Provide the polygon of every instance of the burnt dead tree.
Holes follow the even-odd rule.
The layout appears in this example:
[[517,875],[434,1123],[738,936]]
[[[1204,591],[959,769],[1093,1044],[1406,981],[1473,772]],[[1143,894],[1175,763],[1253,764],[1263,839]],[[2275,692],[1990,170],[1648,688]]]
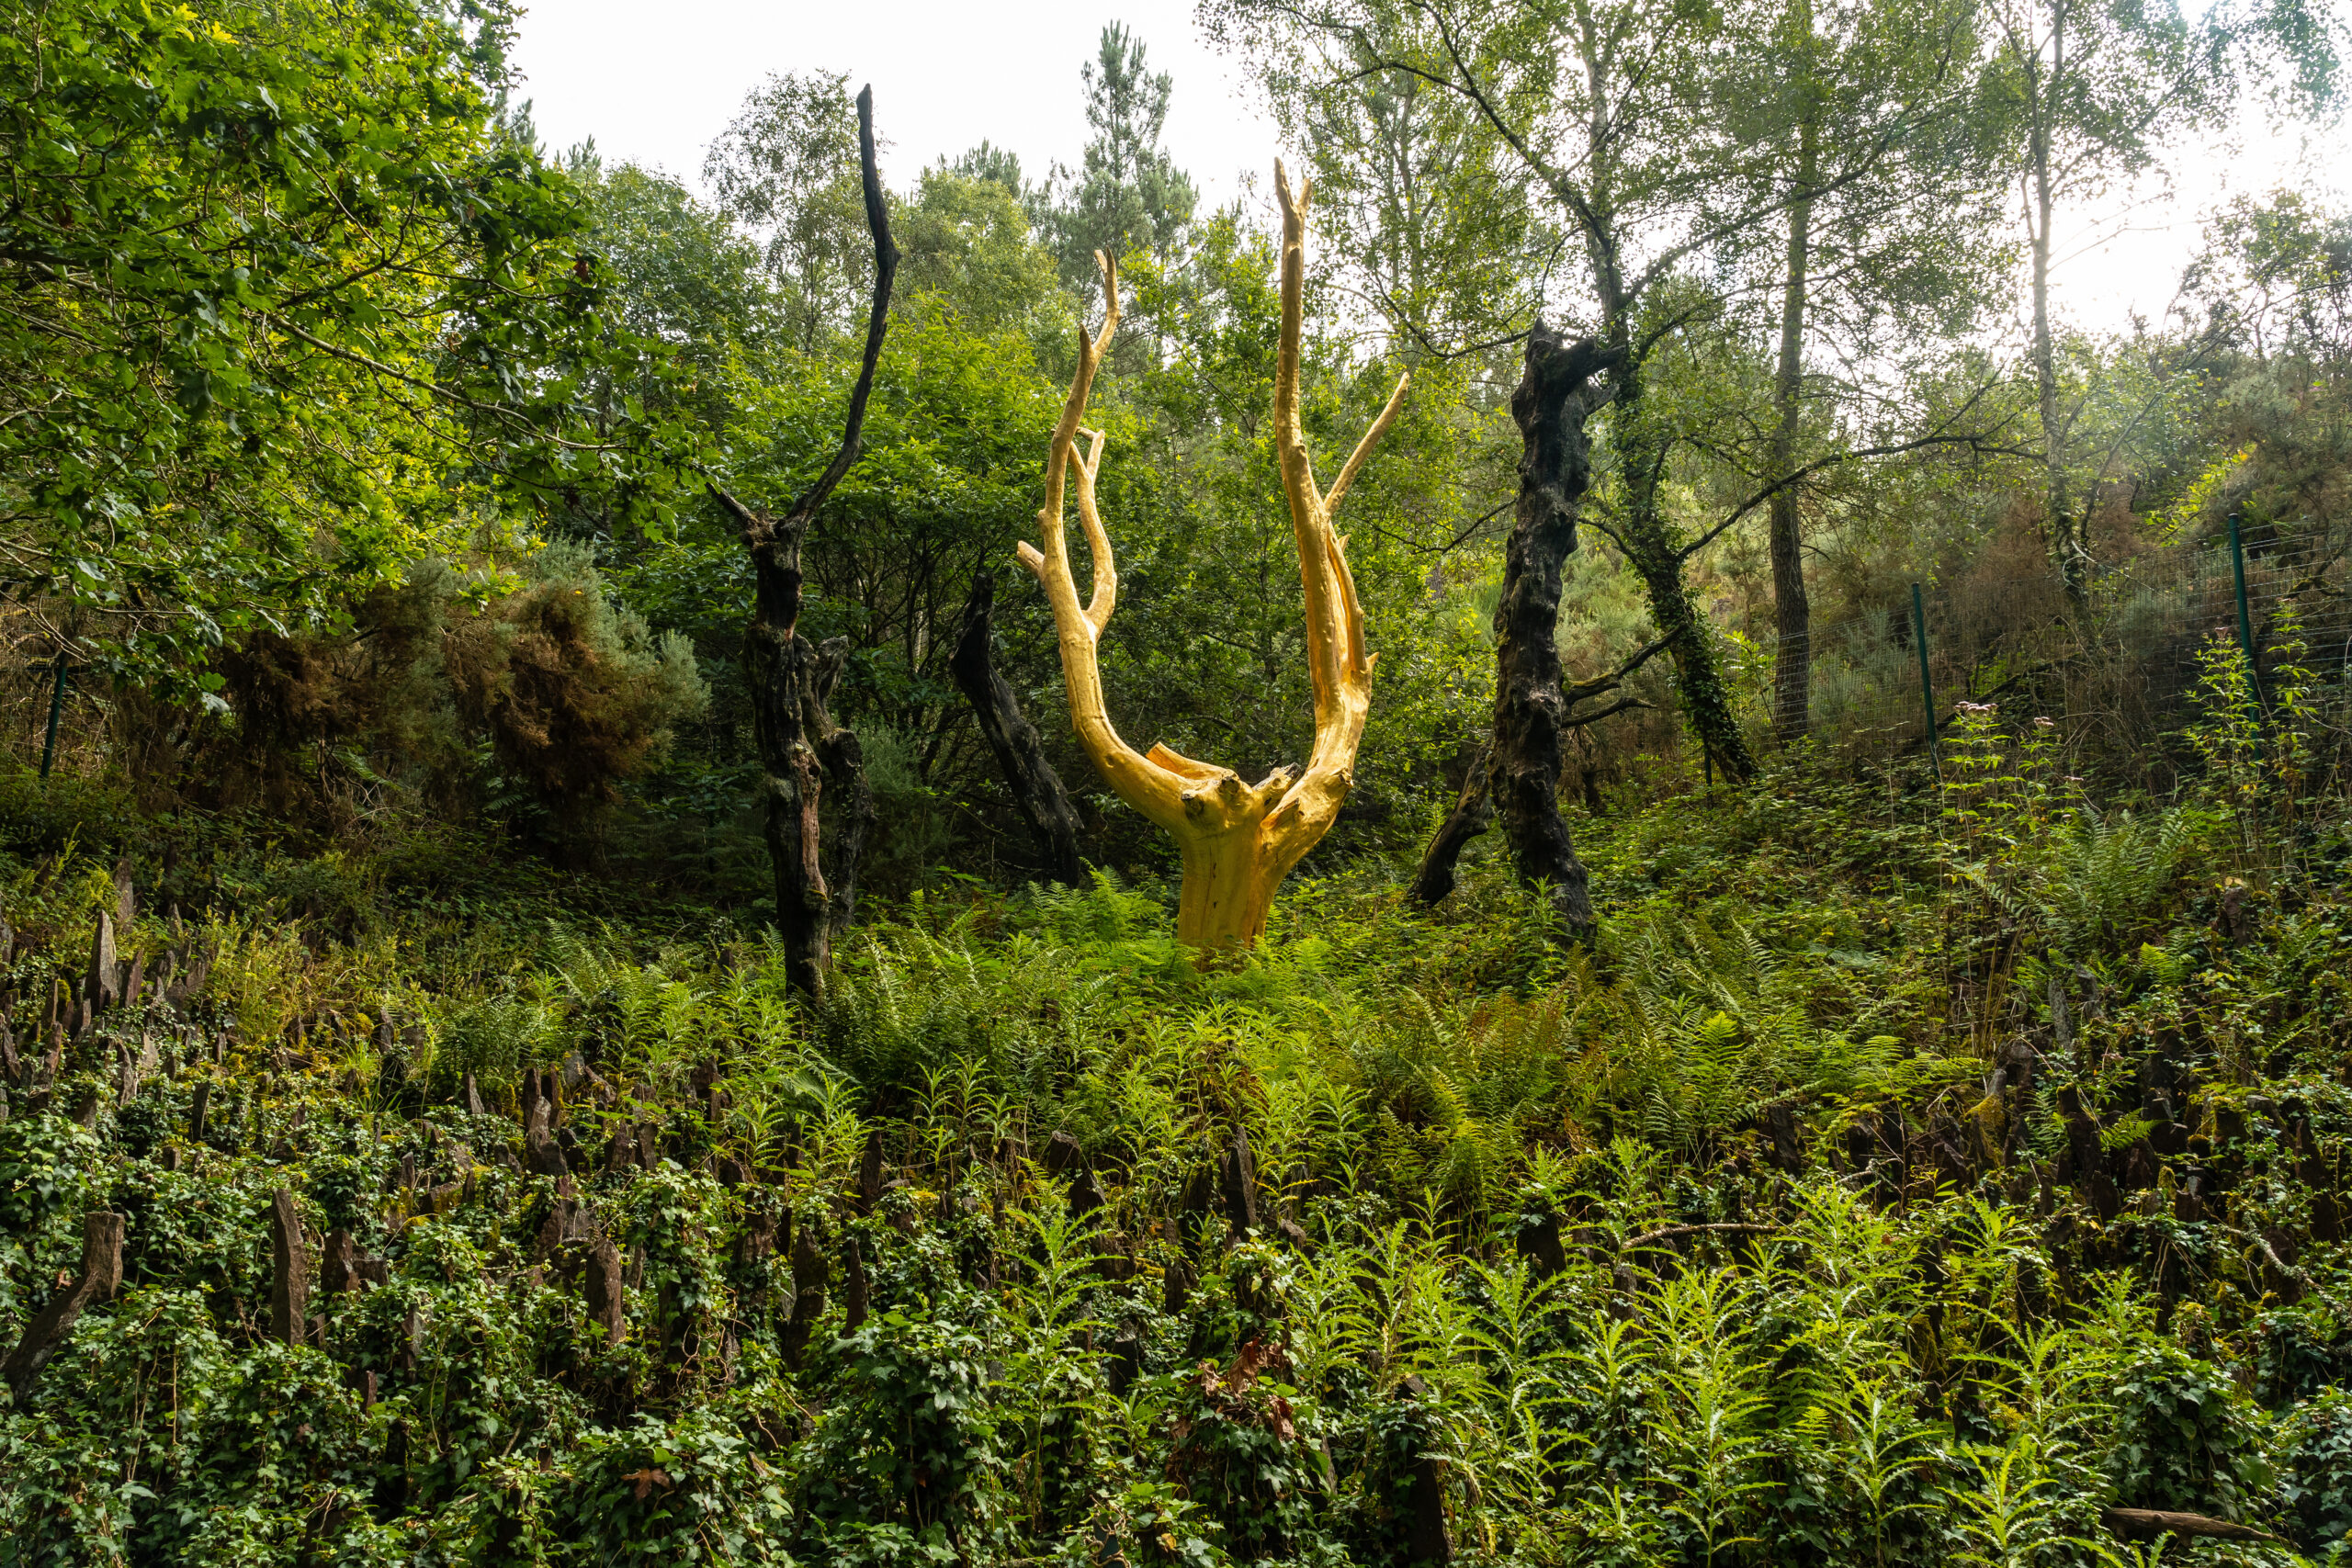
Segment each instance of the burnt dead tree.
[[1500,816],[1519,879],[1544,889],[1564,926],[1578,933],[1593,924],[1585,869],[1577,856],[1557,801],[1563,744],[1567,730],[1643,704],[1630,696],[1578,716],[1579,704],[1615,692],[1625,678],[1667,644],[1655,642],[1609,676],[1563,688],[1556,637],[1564,561],[1577,547],[1577,512],[1591,479],[1587,422],[1611,396],[1593,381],[1623,355],[1590,337],[1572,343],[1539,321],[1526,342],[1523,375],[1510,405],[1523,441],[1513,527],[1507,546],[1503,591],[1495,613],[1498,677],[1492,731],[1474,761],[1456,807],[1433,838],[1408,893],[1416,901],[1431,906],[1453,890],[1458,854]]
[[1039,731],[1022,711],[1014,689],[996,667],[993,656],[994,573],[985,570],[978,575],[963,612],[960,637],[948,662],[952,677],[973,708],[980,731],[994,757],[1031,834],[1041,870],[1049,880],[1072,887],[1082,886],[1084,874],[1080,853],[1080,822],[1069,793],[1046,758]]
[[1588,420],[1610,397],[1592,379],[1623,356],[1589,337],[1572,344],[1539,321],[1527,341],[1524,373],[1510,403],[1523,443],[1514,526],[1507,547],[1503,592],[1496,612],[1498,675],[1489,782],[1520,880],[1545,887],[1562,923],[1579,932],[1593,924],[1585,869],[1577,856],[1556,801],[1567,707],[1561,689],[1556,632],[1563,563],[1577,543],[1577,511],[1590,480]]
[[[1493,744],[1491,735],[1480,742],[1470,761],[1455,806],[1432,836],[1408,892],[1408,898],[1428,908],[1442,902],[1456,886],[1459,856],[1471,841],[1492,829],[1496,814],[1492,786]],[[1562,734],[1629,710],[1648,708],[1654,705],[1638,697],[1621,695],[1604,705],[1579,712],[1580,705],[1618,692],[1626,679],[1668,646],[1663,637],[1646,645],[1609,674],[1561,687]]]
[[[780,519],[757,513],[713,483],[710,492],[734,521],[755,570],[755,605],[742,651],[766,803],[765,835],[775,872],[776,923],[783,937],[788,983],[812,994],[831,964],[831,939],[854,919],[858,871],[876,815],[857,735],[832,720],[828,704],[850,650],[844,637],[814,646],[797,631],[805,597],[801,549],[813,517],[860,455],[864,421],[888,324],[888,310],[899,254],[889,231],[887,203],[876,168],[870,85],[857,96],[862,184],[876,266],[862,367],[852,393],[842,441],[827,468]],[[837,799],[829,852],[821,807],[829,790]]]

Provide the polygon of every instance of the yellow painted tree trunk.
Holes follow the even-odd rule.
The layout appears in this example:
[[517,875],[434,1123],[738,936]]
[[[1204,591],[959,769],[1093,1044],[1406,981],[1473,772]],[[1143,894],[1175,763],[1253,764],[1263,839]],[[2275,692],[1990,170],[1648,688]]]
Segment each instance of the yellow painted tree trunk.
[[[1054,609],[1073,722],[1082,747],[1113,791],[1178,840],[1184,867],[1177,935],[1203,957],[1253,946],[1263,931],[1273,894],[1284,876],[1328,831],[1348,793],[1368,709],[1373,657],[1364,649],[1362,608],[1331,517],[1374,446],[1396,417],[1409,379],[1401,380],[1327,494],[1316,484],[1299,418],[1306,186],[1295,197],[1279,163],[1274,173],[1284,220],[1274,434],[1300,561],[1316,724],[1314,747],[1304,769],[1283,767],[1253,785],[1227,768],[1186,758],[1159,744],[1140,754],[1119,737],[1105,710],[1096,648],[1117,599],[1116,566],[1094,496],[1103,437],[1081,425],[1091,384],[1120,318],[1115,265],[1099,252],[1108,308],[1099,334],[1080,336],[1079,369],[1049,452],[1041,547],[1023,544],[1020,558],[1039,579]],[[1093,562],[1092,597],[1081,605],[1069,558],[1064,519],[1066,479],[1074,468],[1079,515]],[[1082,456],[1075,446],[1081,433],[1089,439]]]

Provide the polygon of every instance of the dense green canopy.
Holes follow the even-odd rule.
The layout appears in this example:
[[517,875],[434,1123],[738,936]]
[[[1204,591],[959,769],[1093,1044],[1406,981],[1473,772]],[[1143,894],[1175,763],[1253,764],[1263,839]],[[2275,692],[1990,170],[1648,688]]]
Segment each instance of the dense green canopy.
[[443,15],[398,0],[335,6],[73,1],[12,8],[0,37],[0,158],[9,183],[0,230],[0,524],[6,591],[20,642],[55,646],[145,680],[187,681],[226,637],[334,619],[353,592],[507,517],[535,526],[552,497],[614,491],[634,517],[661,514],[650,435],[628,408],[598,399],[596,368],[615,352],[606,288],[580,190],[501,118],[510,15],[498,7]]

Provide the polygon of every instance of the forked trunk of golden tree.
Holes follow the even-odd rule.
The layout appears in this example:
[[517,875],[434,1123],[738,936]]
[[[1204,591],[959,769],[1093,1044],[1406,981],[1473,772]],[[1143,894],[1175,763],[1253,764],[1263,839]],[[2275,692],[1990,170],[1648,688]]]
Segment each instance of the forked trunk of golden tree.
[[[1041,548],[1022,545],[1021,560],[1038,577],[1054,608],[1072,717],[1081,745],[1114,792],[1174,837],[1182,847],[1183,870],[1177,936],[1204,957],[1253,945],[1263,931],[1274,890],[1291,869],[1327,833],[1347,795],[1368,708],[1372,656],[1364,649],[1362,609],[1331,516],[1374,446],[1396,416],[1408,380],[1404,378],[1326,494],[1316,484],[1299,418],[1306,187],[1295,198],[1280,164],[1274,172],[1284,219],[1274,434],[1300,560],[1316,723],[1315,745],[1304,769],[1284,767],[1251,785],[1229,769],[1185,758],[1159,744],[1140,754],[1117,736],[1104,707],[1096,647],[1116,601],[1114,555],[1094,497],[1103,437],[1080,426],[1092,379],[1120,318],[1115,265],[1100,253],[1107,310],[1100,333],[1080,339],[1079,369],[1049,450]],[[1080,605],[1063,525],[1066,479],[1074,468],[1079,515],[1092,558],[1092,594]],[[1075,451],[1079,434],[1089,437],[1084,454]]]

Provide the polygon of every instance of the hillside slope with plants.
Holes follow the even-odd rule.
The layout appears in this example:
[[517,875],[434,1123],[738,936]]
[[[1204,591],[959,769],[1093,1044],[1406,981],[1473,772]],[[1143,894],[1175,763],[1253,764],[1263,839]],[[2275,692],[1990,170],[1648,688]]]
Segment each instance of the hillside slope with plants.
[[[2276,830],[2279,792],[2224,717],[2205,734],[2245,784],[2166,803],[2097,804],[1984,711],[1953,741],[1940,790],[1924,766],[1861,786],[1801,770],[1609,819],[1589,855],[1611,916],[1589,949],[1565,949],[1499,865],[1480,863],[1440,915],[1411,913],[1377,862],[1292,890],[1265,951],[1237,969],[1196,972],[1158,894],[1102,876],[1091,890],[917,897],[861,933],[819,1003],[786,993],[774,948],[690,907],[608,900],[562,874],[490,871],[462,839],[363,858],[294,858],[220,821],[127,822],[105,794],[11,784],[5,881],[16,1061],[0,1158],[0,1324],[30,1340],[78,1291],[80,1314],[0,1416],[0,1562],[23,1562],[2109,1563],[2334,1562],[2352,1529],[2352,1261],[2343,1168],[2352,1116],[2345,841]],[[2159,1546],[2152,1511],[2199,1516]]]
[[[2325,196],[2352,8],[2301,0],[1201,0],[1178,8],[1268,118],[1253,176],[1195,183],[1174,79],[1125,22],[991,66],[1005,6],[900,6],[868,87],[785,44],[703,43],[694,98],[712,132],[697,182],[537,134],[514,0],[40,0],[0,9],[0,1568],[2352,1568],[2352,213]],[[2103,228],[2147,263],[2158,188],[2187,216],[2163,294],[2088,311]],[[1063,101],[1075,167],[991,143],[1012,95]],[[2263,192],[2211,155],[2259,123],[2313,175]]]

